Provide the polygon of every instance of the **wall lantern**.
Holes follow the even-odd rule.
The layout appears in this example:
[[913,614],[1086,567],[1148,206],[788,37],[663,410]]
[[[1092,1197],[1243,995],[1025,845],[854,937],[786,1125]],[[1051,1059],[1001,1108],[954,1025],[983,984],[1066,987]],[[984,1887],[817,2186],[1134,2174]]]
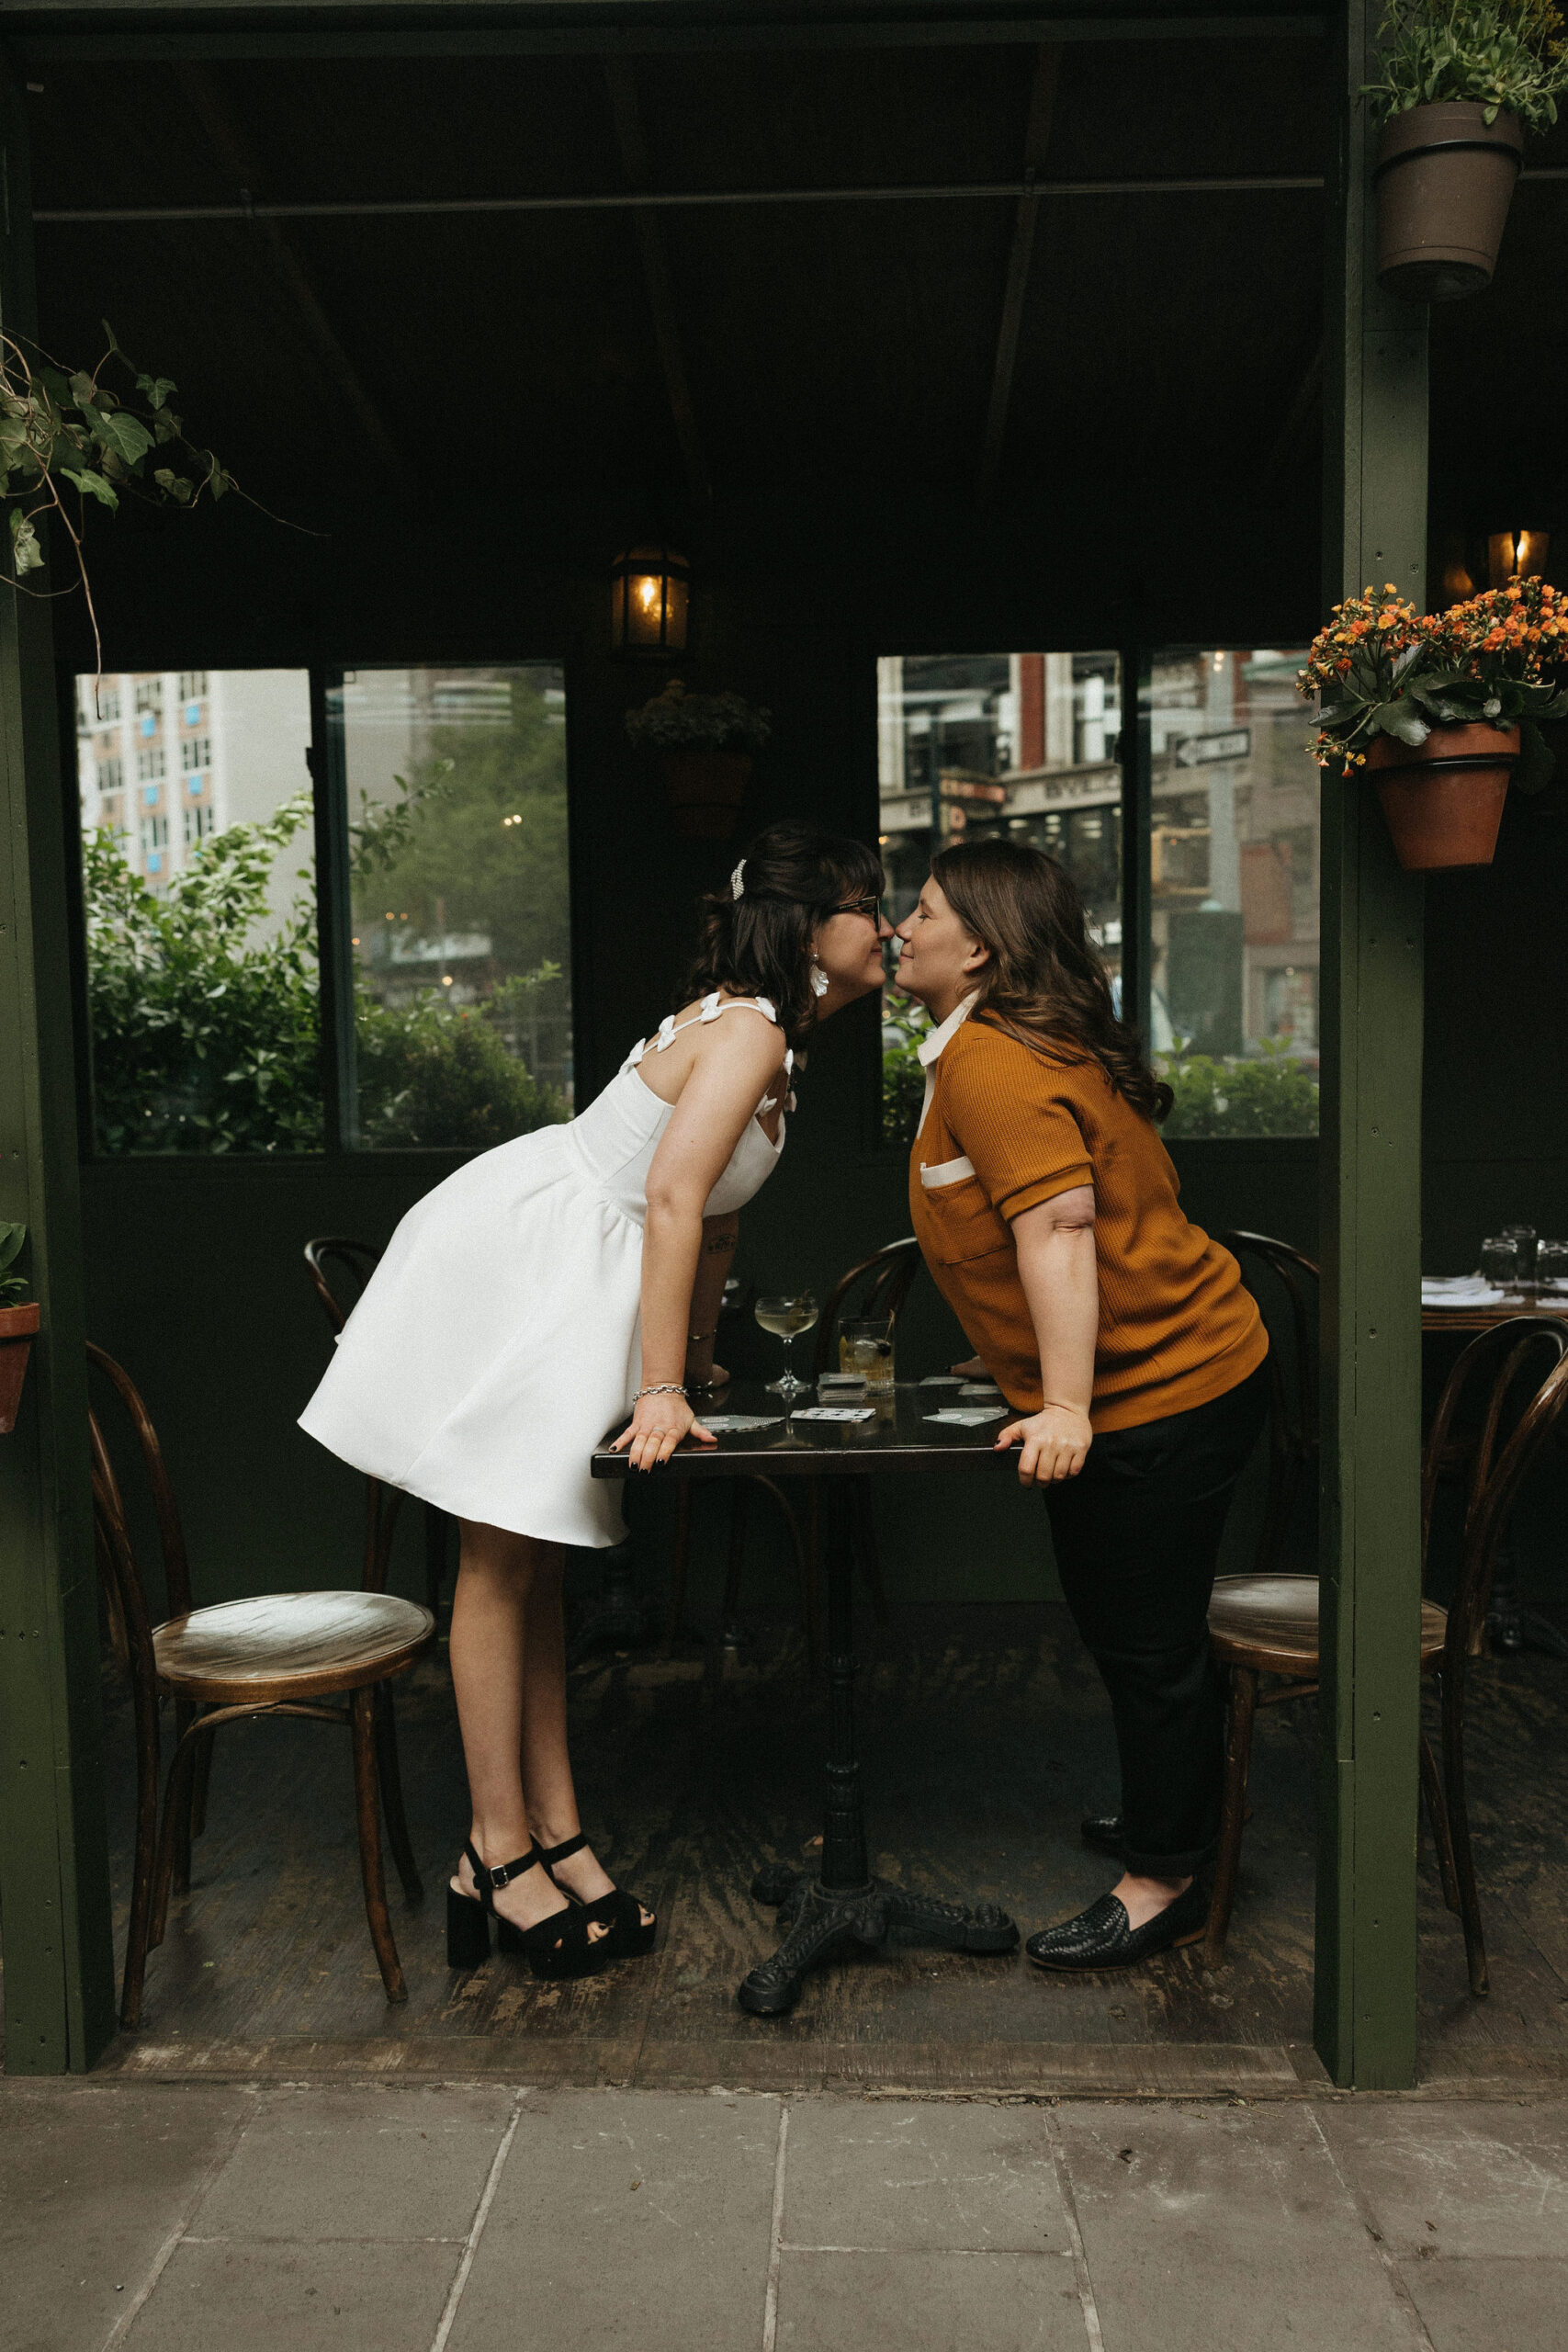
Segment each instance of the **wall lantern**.
[[691,570],[684,558],[663,547],[642,547],[618,555],[613,569],[612,648],[616,653],[659,657],[684,652],[687,643]]
[[1494,589],[1504,587],[1516,579],[1525,579],[1543,574],[1550,543],[1550,533],[1540,530],[1489,534],[1487,544],[1488,585]]

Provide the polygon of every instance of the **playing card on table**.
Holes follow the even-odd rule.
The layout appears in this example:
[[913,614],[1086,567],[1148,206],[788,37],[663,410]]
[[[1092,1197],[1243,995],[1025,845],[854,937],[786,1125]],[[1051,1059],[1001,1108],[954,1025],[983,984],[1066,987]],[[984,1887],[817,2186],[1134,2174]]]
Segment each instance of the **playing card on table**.
[[698,1415],[702,1426],[715,1433],[734,1433],[750,1431],[778,1425],[782,1420],[783,1415],[760,1416],[742,1414],[709,1414]]
[[1005,1418],[1005,1408],[980,1407],[952,1407],[924,1415],[925,1420],[957,1426],[975,1427]]
[[791,1417],[795,1420],[835,1422],[857,1422],[874,1417],[874,1408],[867,1407],[817,1406],[798,1411]]

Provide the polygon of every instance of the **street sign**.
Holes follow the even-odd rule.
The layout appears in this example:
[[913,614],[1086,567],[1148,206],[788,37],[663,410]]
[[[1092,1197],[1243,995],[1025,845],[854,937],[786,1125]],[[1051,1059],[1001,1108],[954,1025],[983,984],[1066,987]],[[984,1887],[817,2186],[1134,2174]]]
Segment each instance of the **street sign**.
[[1249,757],[1251,751],[1250,728],[1239,728],[1208,734],[1173,739],[1171,745],[1173,765],[1189,769],[1209,764],[1241,761]]
[[1008,797],[1006,786],[998,783],[992,783],[971,777],[944,773],[940,776],[940,795],[942,799],[965,799],[987,802],[998,806],[1005,804]]

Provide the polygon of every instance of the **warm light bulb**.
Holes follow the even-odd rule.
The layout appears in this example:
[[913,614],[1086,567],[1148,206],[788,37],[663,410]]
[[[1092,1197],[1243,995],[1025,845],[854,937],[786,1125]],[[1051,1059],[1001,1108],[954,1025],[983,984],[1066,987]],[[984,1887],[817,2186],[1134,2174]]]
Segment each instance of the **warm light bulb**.
[[651,612],[657,603],[659,593],[659,582],[654,578],[643,577],[637,583],[637,599],[645,612]]

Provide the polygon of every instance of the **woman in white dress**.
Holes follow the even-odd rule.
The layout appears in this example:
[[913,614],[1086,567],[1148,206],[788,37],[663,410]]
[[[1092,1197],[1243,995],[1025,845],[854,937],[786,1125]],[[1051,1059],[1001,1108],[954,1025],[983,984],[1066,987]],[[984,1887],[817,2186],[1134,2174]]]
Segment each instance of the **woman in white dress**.
[[784,821],[758,836],[706,908],[703,942],[680,1009],[636,1047],[613,1082],[572,1122],[525,1135],[466,1164],[402,1218],[300,1425],[355,1468],[439,1506],[458,1518],[462,1538],[449,1648],[472,1805],[471,1831],[448,1894],[448,1962],[471,1968],[489,1951],[489,1916],[495,1915],[501,1949],[525,1952],[536,1976],[574,1977],[651,1949],[657,1924],[648,1908],[613,1884],[581,1833],[568,1748],[561,1592],[564,1545],[607,1546],[624,1532],[616,1491],[588,1475],[592,1448],[629,1408],[623,1445],[635,1470],[650,1471],[687,1438],[710,1444],[688,1396],[712,1383],[714,1333],[741,1207],[762,1185],[782,1150],[793,1063],[822,1019],[881,987],[887,924],[880,916],[881,864],[866,845]]

